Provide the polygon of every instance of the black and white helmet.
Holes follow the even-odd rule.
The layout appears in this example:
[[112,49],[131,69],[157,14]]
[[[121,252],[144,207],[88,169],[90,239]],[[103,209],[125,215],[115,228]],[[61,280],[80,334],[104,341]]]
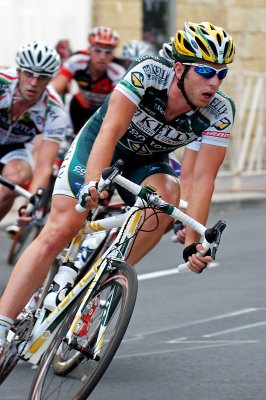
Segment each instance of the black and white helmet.
[[128,60],[134,61],[136,58],[144,55],[157,56],[157,53],[155,47],[150,43],[140,40],[131,40],[125,44],[122,48],[121,55],[121,59]]
[[56,50],[52,47],[45,43],[40,41],[33,41],[25,44],[18,49],[16,56],[16,61],[18,68],[24,69],[49,76],[51,76],[59,70],[61,64],[60,57]]
[[160,56],[168,60],[173,61],[175,60],[172,54],[172,42],[166,42],[168,43],[163,43],[162,47],[159,51],[159,56]]

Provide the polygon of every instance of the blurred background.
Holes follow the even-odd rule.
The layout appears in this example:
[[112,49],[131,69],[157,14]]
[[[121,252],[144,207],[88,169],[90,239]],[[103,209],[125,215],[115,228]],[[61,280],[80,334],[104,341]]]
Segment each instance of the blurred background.
[[14,59],[17,48],[27,40],[43,40],[55,46],[59,40],[65,39],[69,41],[73,51],[88,47],[87,38],[89,29],[98,25],[111,26],[119,32],[121,40],[117,53],[118,58],[121,46],[130,39],[143,39],[153,43],[159,50],[163,42],[168,41],[177,29],[182,29],[185,21],[199,22],[210,21],[215,25],[221,26],[233,36],[236,46],[236,60],[230,67],[230,73],[221,88],[235,100],[237,108],[236,120],[227,156],[217,182],[218,186],[234,191],[247,190],[266,191],[266,149],[265,104],[264,94],[266,73],[266,0],[105,0],[0,0],[1,13],[0,58],[0,67],[14,66]]

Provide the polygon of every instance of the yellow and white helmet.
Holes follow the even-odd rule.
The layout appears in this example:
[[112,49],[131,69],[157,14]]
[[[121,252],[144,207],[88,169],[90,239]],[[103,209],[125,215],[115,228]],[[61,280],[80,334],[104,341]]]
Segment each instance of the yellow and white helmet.
[[173,50],[172,50],[174,58],[178,61],[197,61],[202,60],[219,64],[227,64],[232,62],[235,52],[235,48],[231,36],[225,32],[223,28],[215,26],[209,22],[194,23],[186,22],[184,26],[184,30],[178,30],[173,41]]

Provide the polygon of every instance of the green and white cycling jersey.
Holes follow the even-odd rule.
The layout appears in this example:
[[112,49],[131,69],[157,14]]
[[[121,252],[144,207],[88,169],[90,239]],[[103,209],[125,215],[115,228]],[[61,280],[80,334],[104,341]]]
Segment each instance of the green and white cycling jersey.
[[[217,146],[227,146],[233,122],[235,110],[234,102],[219,90],[207,107],[186,113],[167,124],[164,117],[168,96],[168,92],[175,75],[172,64],[161,58],[145,57],[138,58],[113,90],[118,90],[131,100],[137,107],[132,120],[127,130],[116,146],[113,156],[112,163],[118,159],[125,160],[124,176],[139,184],[151,175],[161,173],[177,176],[177,172],[169,164],[169,154],[179,147],[198,141]],[[102,125],[108,106],[110,94],[103,104],[86,123],[74,141],[61,167],[55,185],[54,194],[63,194],[69,196],[77,196],[79,189],[83,186],[87,161],[93,145]],[[127,196],[122,197],[129,203]]]
[[190,111],[179,116],[169,123],[165,121],[164,117],[168,96],[168,92],[175,74],[172,63],[162,58],[158,58],[145,56],[138,58],[115,88],[131,100],[138,107],[126,133],[119,142],[118,147],[123,151],[130,153],[134,153],[140,156],[145,156],[169,153],[178,148],[196,140],[199,142],[217,146],[227,147],[233,123],[235,112],[235,105],[231,98],[226,95],[219,89],[214,97],[206,107]]
[[27,110],[12,124],[10,116],[12,102],[18,83],[18,79],[16,71],[6,70],[0,72],[0,144],[5,146],[22,147],[22,144],[32,141],[37,134],[43,134],[43,139],[59,143],[63,139],[68,122],[67,116],[62,101],[55,91],[51,88],[47,87],[39,101]]

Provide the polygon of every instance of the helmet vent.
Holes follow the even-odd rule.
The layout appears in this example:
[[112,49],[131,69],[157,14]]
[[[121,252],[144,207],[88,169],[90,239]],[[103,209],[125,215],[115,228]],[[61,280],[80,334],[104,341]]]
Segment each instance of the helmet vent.
[[228,41],[225,45],[224,50],[224,57],[226,57],[228,50],[229,44]]
[[228,35],[223,29],[223,34],[226,39],[228,36]]
[[230,52],[228,56],[229,60],[231,58],[235,51],[234,45],[233,47],[232,45]]
[[220,47],[222,43],[222,39],[220,35],[221,34],[217,34],[217,40]]
[[216,47],[212,42],[209,42],[209,44],[213,53],[217,58],[218,56],[218,55]]
[[198,45],[205,54],[208,54],[208,51],[206,47],[198,37],[195,37],[195,39]]
[[42,59],[42,55],[40,51],[37,56],[37,62],[40,63]]
[[27,55],[29,57],[31,65],[32,64],[34,64],[34,59],[32,54],[31,53],[25,54],[24,52],[24,56],[27,60]]
[[193,48],[190,44],[185,38],[184,40],[184,45],[188,51],[189,51],[193,53],[194,53],[195,50]]
[[200,29],[203,34],[208,36],[209,34],[202,26],[201,29]]

